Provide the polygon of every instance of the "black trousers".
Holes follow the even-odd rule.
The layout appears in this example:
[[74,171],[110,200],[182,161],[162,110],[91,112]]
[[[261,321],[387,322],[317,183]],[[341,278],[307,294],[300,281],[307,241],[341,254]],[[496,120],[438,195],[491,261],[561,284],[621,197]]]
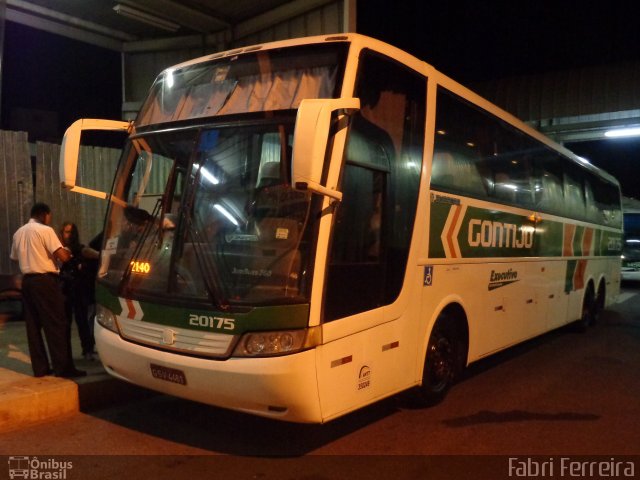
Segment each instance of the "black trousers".
[[65,304],[65,313],[70,324],[74,317],[77,326],[82,348],[82,353],[84,354],[93,352],[95,348],[95,344],[92,325],[93,319],[89,317],[90,298],[88,293],[82,285],[72,285],[64,288],[66,293]]
[[[74,363],[72,358],[70,336],[71,326],[66,317],[64,309],[64,300],[60,282],[56,274],[28,274],[23,277],[22,290],[23,304],[28,343],[33,372],[36,377],[48,374],[53,370],[54,374],[59,375],[74,369]],[[44,331],[51,360],[51,368],[43,339],[42,331]]]

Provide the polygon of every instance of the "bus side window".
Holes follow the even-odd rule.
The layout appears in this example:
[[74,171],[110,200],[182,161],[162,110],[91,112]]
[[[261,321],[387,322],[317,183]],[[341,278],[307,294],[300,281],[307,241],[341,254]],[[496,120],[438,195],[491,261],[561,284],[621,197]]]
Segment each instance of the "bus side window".
[[539,173],[538,180],[538,184],[536,190],[536,208],[540,211],[559,214],[563,209],[564,197],[561,176],[560,177],[549,169],[542,167]]
[[619,204],[619,192],[609,184],[597,178],[593,177],[589,180],[592,182],[594,201],[596,207],[599,213],[598,219],[598,223],[603,223],[607,225],[618,227],[621,222],[621,212]]
[[520,206],[529,207],[533,206],[532,169],[529,159],[525,157],[523,158],[516,154],[499,160],[489,161],[494,177],[494,186],[493,195],[496,199],[505,201],[506,203],[515,204]]
[[452,154],[447,151],[434,151],[432,163],[432,170],[431,183],[434,187],[438,187],[446,189],[455,189],[455,161]]
[[455,148],[434,151],[432,169],[432,177],[431,182],[433,186],[443,188],[454,192],[458,192],[476,197],[482,198],[486,197],[486,191],[483,179],[478,169],[478,162],[464,153],[455,150]]
[[603,221],[602,216],[596,204],[594,192],[589,179],[587,178],[585,181],[585,192],[586,214],[588,220],[595,223]]
[[565,215],[571,215],[577,218],[585,218],[585,204],[583,186],[581,175],[575,170],[565,172],[564,181]]
[[496,199],[505,201],[505,202],[513,204],[516,200],[515,184],[511,179],[508,173],[503,171],[494,172],[494,186],[493,195]]

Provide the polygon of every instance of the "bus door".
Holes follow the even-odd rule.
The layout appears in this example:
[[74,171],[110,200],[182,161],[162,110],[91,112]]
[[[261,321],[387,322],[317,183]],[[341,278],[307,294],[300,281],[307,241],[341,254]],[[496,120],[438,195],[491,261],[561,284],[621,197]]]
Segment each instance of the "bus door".
[[402,366],[407,364],[401,358],[409,348],[409,342],[401,342],[402,320],[384,321],[385,308],[397,299],[403,287],[416,213],[423,153],[426,103],[426,77],[384,56],[366,50],[360,53],[360,63],[354,96],[360,99],[361,109],[351,118],[340,182],[343,197],[334,214],[332,235],[327,262],[322,316],[324,345],[318,348],[318,379],[323,417],[327,417],[369,402],[407,384],[416,372]]

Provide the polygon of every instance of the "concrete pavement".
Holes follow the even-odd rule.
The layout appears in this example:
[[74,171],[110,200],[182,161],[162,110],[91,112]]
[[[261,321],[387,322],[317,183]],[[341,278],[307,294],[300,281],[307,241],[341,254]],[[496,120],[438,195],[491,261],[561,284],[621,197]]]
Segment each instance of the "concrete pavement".
[[87,371],[88,376],[72,380],[54,377],[34,378],[32,374],[24,323],[21,319],[21,308],[18,300],[10,301],[0,301],[0,432],[15,430],[30,425],[74,414],[81,410],[87,411],[142,396],[151,394],[151,392],[115,379],[107,374],[98,360],[90,361],[81,358],[81,347],[75,325],[72,329],[72,352],[77,368]]

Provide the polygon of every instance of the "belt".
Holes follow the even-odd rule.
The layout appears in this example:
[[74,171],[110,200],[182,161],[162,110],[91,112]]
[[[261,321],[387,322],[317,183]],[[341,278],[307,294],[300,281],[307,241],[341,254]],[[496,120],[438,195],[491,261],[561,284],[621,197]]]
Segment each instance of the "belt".
[[58,277],[58,273],[52,272],[46,272],[44,273],[31,273],[23,274],[23,278],[33,277],[47,275]]

